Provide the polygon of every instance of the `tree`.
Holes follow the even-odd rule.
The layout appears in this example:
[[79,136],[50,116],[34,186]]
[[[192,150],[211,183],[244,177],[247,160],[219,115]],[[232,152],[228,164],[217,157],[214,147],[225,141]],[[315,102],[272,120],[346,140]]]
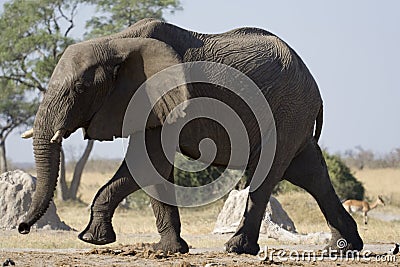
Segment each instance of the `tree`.
[[74,19],[79,1],[75,0],[38,0],[30,1],[14,0],[4,4],[3,11],[1,15],[0,25],[1,29],[0,34],[0,78],[14,81],[23,86],[31,90],[36,89],[44,93],[47,84],[53,70],[61,55],[67,46],[75,42],[69,35],[74,26]]
[[77,195],[83,171],[94,145],[94,140],[88,140],[86,147],[82,155],[78,161],[75,165],[75,168],[73,174],[72,180],[69,188],[66,181],[66,174],[65,161],[64,150],[61,151],[60,164],[60,173],[59,182],[57,186],[57,198],[62,201],[65,201],[69,199],[73,200],[77,200]]
[[345,151],[345,160],[348,165],[354,168],[361,170],[365,167],[372,167],[376,161],[374,153],[370,150],[366,150],[360,146],[356,146],[355,149],[357,151],[351,150],[349,150]]
[[4,4],[3,10],[0,21],[0,64],[1,98],[0,118],[1,122],[0,153],[1,171],[7,170],[5,148],[5,142],[10,133],[21,125],[25,124],[30,125],[37,106],[38,98],[33,91],[37,89],[41,92],[45,92],[45,86],[59,56],[61,51],[73,40],[65,36],[68,30],[62,35],[60,31],[59,18],[63,17],[62,10],[64,2],[58,1],[24,1],[18,0]]
[[[23,99],[30,96],[37,100],[45,91],[53,70],[65,49],[71,44],[75,43],[77,40],[71,37],[71,33],[74,28],[78,7],[82,3],[93,4],[102,15],[95,14],[88,24],[88,28],[95,27],[92,35],[102,35],[118,31],[144,17],[153,17],[162,19],[163,11],[169,10],[172,12],[179,8],[179,0],[155,0],[119,1],[116,5],[113,1],[79,0],[13,0],[4,4],[0,19],[0,76],[0,80],[13,85],[6,84],[8,89],[6,99],[12,99],[20,104],[18,108],[22,115],[25,107]],[[12,118],[13,125],[9,127],[10,118],[9,114],[11,109],[1,102],[0,116],[2,120],[0,142],[0,155],[5,155],[5,139],[11,131],[23,123],[28,124],[32,124],[32,120],[25,119],[22,123],[21,117]],[[67,190],[62,196],[75,199],[82,172],[93,146],[93,141],[88,141],[87,146],[75,169],[71,188],[66,187],[66,183],[61,182],[62,186],[60,192]],[[2,162],[0,157],[1,168],[6,168],[6,161],[4,156]],[[29,107],[31,118],[36,108]],[[65,180],[65,173],[61,173],[60,178]],[[5,98],[6,91],[3,92]]]
[[[4,4],[3,12],[0,18],[0,61],[0,80],[5,82],[2,87],[8,90],[2,92],[2,101],[0,111],[0,117],[3,121],[0,144],[0,153],[5,156],[5,139],[11,131],[23,123],[32,124],[31,118],[36,110],[37,101],[34,101],[35,105],[29,106],[24,99],[29,95],[36,100],[46,91],[46,86],[59,59],[67,46],[77,41],[69,36],[75,25],[74,21],[78,6],[83,0],[35,0],[31,1],[15,0]],[[75,179],[81,181],[77,174],[82,174],[84,164],[80,164]],[[74,182],[74,192],[80,182]],[[92,147],[92,142],[88,142],[88,147]],[[3,156],[2,167],[6,161]],[[85,153],[83,159],[88,157]],[[61,178],[66,175],[62,173]]]
[[0,173],[6,172],[8,170],[7,165],[5,141],[11,132],[18,127],[24,125],[28,125],[32,123],[32,119],[37,107],[38,102],[36,98],[30,99],[29,98],[24,90],[17,86],[17,84],[13,81],[2,79],[0,81],[0,155]]
[[178,0],[123,0],[119,1],[105,0],[89,0],[88,2],[92,3],[96,8],[97,13],[101,13],[94,16],[87,22],[86,27],[89,31],[86,35],[86,37],[95,37],[103,35],[106,35],[118,32],[132,25],[139,20],[146,18],[155,18],[164,20],[163,15],[166,12],[174,13],[177,10],[181,10],[180,1]]

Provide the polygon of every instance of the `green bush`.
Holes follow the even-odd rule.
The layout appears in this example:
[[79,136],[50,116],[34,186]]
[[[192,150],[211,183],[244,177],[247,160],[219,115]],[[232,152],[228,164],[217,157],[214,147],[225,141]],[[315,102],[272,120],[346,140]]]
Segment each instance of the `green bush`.
[[[334,188],[336,192],[340,199],[356,199],[363,200],[365,190],[363,186],[352,174],[349,168],[345,164],[339,156],[335,155],[331,155],[325,151],[322,151],[327,165],[330,178]],[[275,188],[273,192],[275,194],[285,193],[293,191],[301,191],[302,189],[296,186],[285,180],[279,183]]]
[[129,208],[137,210],[141,210],[145,209],[150,206],[150,199],[148,195],[142,190],[139,190],[129,195],[126,199],[126,203],[123,205],[125,208]]
[[[179,199],[186,199],[192,201],[197,201],[202,202],[209,199],[210,194],[217,195],[230,191],[230,186],[237,181],[235,188],[246,182],[241,176],[241,172],[237,170],[232,170],[221,167],[209,166],[205,168],[208,165],[201,163],[194,163],[192,159],[186,157],[181,154],[176,154],[175,161],[175,166],[174,172],[175,184],[186,187],[197,187],[197,194],[193,195],[190,191],[185,195],[180,195]],[[230,181],[224,181],[224,183],[214,183],[205,188],[200,186],[203,186],[209,184],[217,180],[224,172]],[[203,168],[203,170],[194,172],[194,171]],[[192,171],[186,171],[181,169],[192,170]]]
[[211,166],[208,167],[203,170],[196,172],[185,171],[180,169],[179,167],[186,169],[190,169],[194,167],[197,169],[204,168],[206,165],[203,166],[201,163],[194,163],[194,160],[177,153],[175,159],[175,166],[179,166],[174,168],[174,179],[176,184],[181,186],[188,187],[196,187],[208,184],[214,181],[223,173],[225,169],[217,167]]
[[[187,187],[199,187],[211,183],[220,177],[225,170],[225,168],[220,167],[210,166],[200,171],[195,172],[189,171],[185,171],[179,168],[180,167],[184,169],[194,169],[192,168],[200,169],[205,167],[207,165],[200,163],[194,163],[192,159],[186,157],[181,154],[177,153],[175,157],[175,166],[179,166],[174,168],[174,181],[176,185]],[[127,199],[127,207],[135,209],[141,209],[150,205],[150,200],[144,191],[141,190],[130,195]],[[220,190],[224,190],[225,187],[219,188],[217,183],[213,187],[204,188],[204,194],[200,194],[196,196],[190,195],[180,195],[180,199],[187,198],[193,199],[195,197],[201,197],[203,196],[207,198],[210,192],[214,193]],[[240,172],[236,170],[227,170],[230,178],[236,180],[239,178]],[[243,177],[238,183],[237,187],[245,184],[245,180]],[[202,191],[202,188],[198,189]],[[196,199],[200,201],[202,199]]]
[[340,199],[355,199],[362,200],[364,197],[365,190],[361,182],[358,181],[352,174],[349,167],[345,165],[345,164],[339,156],[335,155],[331,155],[324,151],[323,150],[323,154],[325,158],[328,168],[329,175],[336,192]]
[[285,180],[283,180],[277,184],[273,190],[272,194],[276,195],[291,192],[295,192],[304,191],[303,189]]

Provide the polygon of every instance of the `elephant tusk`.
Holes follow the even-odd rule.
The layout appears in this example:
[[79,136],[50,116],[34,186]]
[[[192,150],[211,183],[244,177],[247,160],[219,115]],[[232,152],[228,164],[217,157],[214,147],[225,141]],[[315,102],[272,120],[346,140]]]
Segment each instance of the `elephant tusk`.
[[58,130],[55,134],[50,141],[52,143],[61,143],[63,137],[66,131],[64,130]]
[[33,137],[33,132],[34,132],[33,128],[31,129],[26,131],[20,136],[24,139],[28,139]]

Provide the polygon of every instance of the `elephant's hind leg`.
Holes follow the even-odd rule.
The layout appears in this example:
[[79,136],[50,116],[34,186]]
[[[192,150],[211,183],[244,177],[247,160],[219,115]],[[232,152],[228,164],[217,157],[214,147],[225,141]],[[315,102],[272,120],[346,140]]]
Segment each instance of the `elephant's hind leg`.
[[85,230],[80,233],[78,237],[83,241],[94,244],[102,245],[114,242],[116,240],[116,236],[112,226],[111,220],[115,210],[121,201],[130,194],[139,189],[139,187],[132,177],[132,176],[127,166],[125,160],[111,180],[104,185],[97,193],[91,206],[91,214],[90,221]]
[[358,233],[356,224],[354,220],[345,209],[336,194],[330,180],[326,164],[321,151],[317,143],[312,138],[299,155],[295,157],[284,175],[285,179],[309,192],[315,198],[331,229],[332,233],[332,238],[328,246],[333,249],[338,249],[337,241],[342,238],[346,240],[348,245],[345,249],[350,249],[361,250],[363,247],[363,242]]

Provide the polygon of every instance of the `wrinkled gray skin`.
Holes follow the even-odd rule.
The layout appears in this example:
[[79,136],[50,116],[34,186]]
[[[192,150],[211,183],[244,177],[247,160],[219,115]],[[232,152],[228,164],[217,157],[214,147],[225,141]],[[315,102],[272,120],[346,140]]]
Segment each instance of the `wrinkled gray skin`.
[[[51,78],[48,89],[38,111],[34,125],[33,145],[37,170],[37,190],[26,218],[19,226],[19,233],[28,233],[31,226],[45,213],[55,189],[59,168],[60,144],[49,142],[58,129],[65,131],[64,139],[79,128],[86,128],[86,138],[98,140],[110,140],[121,135],[123,116],[129,100],[139,85],[152,75],[169,66],[184,62],[202,60],[223,63],[242,71],[257,84],[268,101],[274,116],[277,134],[276,154],[270,171],[259,188],[249,194],[244,216],[235,234],[225,245],[228,252],[255,254],[259,251],[258,241],[260,224],[271,192],[275,185],[284,178],[306,190],[316,199],[333,233],[329,246],[335,249],[338,238],[346,238],[349,249],[361,250],[363,245],[355,222],[342,206],[331,184],[324,159],[317,143],[322,128],[322,102],[318,88],[312,76],[298,55],[284,42],[269,32],[254,28],[243,28],[220,34],[211,35],[192,32],[156,20],[146,19],[117,34],[81,43],[68,47],[58,64]],[[260,139],[258,129],[245,106],[223,89],[201,84],[190,87],[182,86],[163,101],[165,110],[154,111],[145,136],[152,141],[148,148],[150,159],[155,160],[159,172],[172,179],[172,167],[163,156],[159,139],[160,130],[165,114],[181,101],[198,96],[208,96],[220,99],[240,111],[250,137],[250,161],[247,168],[250,175],[256,166]],[[121,200],[140,188],[133,179],[124,161],[112,179],[98,191],[91,208],[91,218],[87,228],[78,236],[81,240],[96,244],[106,244],[116,241],[111,221],[115,209]],[[152,199],[151,202],[161,239],[154,249],[176,252],[188,252],[188,245],[180,236],[180,221],[178,208]],[[202,125],[194,123],[181,134],[180,145],[183,152],[194,159],[199,156],[198,141],[208,136],[213,138],[219,148],[215,164],[224,165],[229,157],[225,152],[228,138],[223,131],[212,130],[211,123],[202,121]]]

